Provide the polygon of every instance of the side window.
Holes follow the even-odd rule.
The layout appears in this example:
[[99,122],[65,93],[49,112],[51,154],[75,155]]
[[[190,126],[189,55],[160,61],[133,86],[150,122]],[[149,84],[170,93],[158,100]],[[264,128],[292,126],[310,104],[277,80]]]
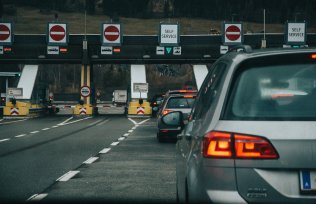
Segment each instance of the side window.
[[192,111],[192,119],[196,120],[202,118],[204,115],[210,108],[214,102],[216,98],[218,98],[220,91],[220,85],[225,72],[226,64],[222,62],[221,62],[217,64],[211,69],[202,86],[197,97],[195,105]]

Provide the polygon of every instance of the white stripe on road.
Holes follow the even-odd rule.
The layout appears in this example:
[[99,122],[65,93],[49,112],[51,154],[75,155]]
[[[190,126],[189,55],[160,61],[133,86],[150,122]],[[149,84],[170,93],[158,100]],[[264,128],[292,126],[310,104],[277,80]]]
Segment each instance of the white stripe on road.
[[29,201],[39,201],[45,198],[48,194],[35,194],[28,199],[26,200]]
[[85,118],[79,119],[68,123],[64,123],[63,125],[67,125],[75,123],[81,121],[93,118],[91,117],[87,117]]
[[63,125],[72,119],[74,118],[72,117],[71,117],[67,119],[61,123],[57,124],[58,125]]
[[45,129],[41,129],[44,131],[51,129],[49,128],[43,128]]
[[138,127],[136,126],[135,126],[131,129],[134,130]]
[[108,122],[109,122],[109,119],[108,119],[96,125],[98,126],[103,125]]
[[102,150],[98,153],[102,154],[105,154],[111,150],[111,148],[106,148]]
[[15,136],[17,138],[23,137],[27,135],[26,134],[23,134]]
[[132,133],[134,131],[132,130],[128,130],[129,133]]
[[29,132],[32,134],[38,133],[40,131],[32,131],[34,132]]
[[8,138],[0,140],[0,142],[10,141],[9,140],[11,139]]
[[92,157],[90,158],[84,162],[82,163],[87,164],[91,164],[97,160],[98,159],[100,158],[98,157]]
[[20,122],[27,120],[28,119],[23,119],[21,120],[13,121],[0,123],[0,125],[4,124],[8,124]]
[[5,119],[0,119],[0,122],[4,120]]
[[129,136],[129,133],[127,133],[122,136],[127,137]]
[[58,126],[53,126],[50,128],[56,128],[60,126]]
[[121,141],[125,139],[125,137],[122,137],[118,138],[119,141]]
[[137,123],[137,122],[130,118],[128,118],[132,123],[136,125]]
[[65,182],[69,180],[79,173],[81,171],[69,171],[69,172],[65,174],[56,180],[56,181],[60,181]]
[[112,146],[116,146],[120,143],[118,142],[114,142],[110,145]]
[[151,119],[147,119],[143,121],[138,123],[138,125],[140,125],[148,121],[149,120]]

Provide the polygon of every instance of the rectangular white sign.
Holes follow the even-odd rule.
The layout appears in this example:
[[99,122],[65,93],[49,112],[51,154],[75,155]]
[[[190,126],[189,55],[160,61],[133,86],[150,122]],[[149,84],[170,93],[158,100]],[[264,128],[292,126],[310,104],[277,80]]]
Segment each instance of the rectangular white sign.
[[173,55],[181,55],[182,54],[181,47],[181,46],[177,47],[173,47]]
[[133,86],[134,92],[146,92],[147,94],[148,90],[148,83],[133,83],[134,88]]
[[22,96],[23,94],[23,88],[7,88],[7,96]]
[[47,46],[47,54],[52,55],[58,55],[59,53],[59,46]]
[[158,46],[156,48],[156,55],[164,55],[165,54],[164,47]]
[[109,46],[101,46],[101,54],[104,55],[112,55],[113,53],[113,47]]
[[159,41],[161,45],[178,45],[179,43],[179,28],[178,24],[160,24],[160,41]]
[[306,41],[306,23],[288,23],[287,41],[289,43],[293,43],[291,42],[298,43],[303,43],[303,45]]

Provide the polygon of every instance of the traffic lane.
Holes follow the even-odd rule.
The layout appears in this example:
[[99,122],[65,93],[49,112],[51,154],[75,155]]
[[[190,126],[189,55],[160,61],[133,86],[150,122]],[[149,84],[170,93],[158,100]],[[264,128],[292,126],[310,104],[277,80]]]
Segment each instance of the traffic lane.
[[99,159],[93,163],[73,170],[81,172],[67,182],[58,182],[46,191],[39,193],[46,196],[43,201],[54,202],[64,201],[87,202],[116,202],[123,203],[128,202],[137,203],[144,202],[148,203],[153,202],[161,203],[166,202],[176,202],[176,187],[175,164],[175,143],[158,143],[156,139],[156,124],[155,119],[152,119],[144,123],[131,129],[129,135],[116,146],[114,146],[105,154],[98,155]]
[[49,127],[56,126],[56,125],[68,120],[71,117],[39,117],[41,118],[20,119],[9,120],[9,119],[4,120],[0,121],[0,128],[1,132],[0,136],[0,140],[6,139],[8,138],[12,138],[38,130]]
[[88,123],[93,123],[94,119],[91,117],[83,117],[79,118],[69,118],[65,120],[56,119],[52,119],[44,118],[31,120],[21,122],[23,123],[25,122],[27,124],[20,125],[23,127],[10,126],[9,129],[17,129],[18,132],[16,132],[5,138],[0,140],[0,157],[17,152],[22,151],[36,147],[52,141],[61,139],[70,135],[74,134],[74,132],[79,132],[85,129],[87,125],[85,125],[84,120]]
[[[63,126],[46,131],[41,137],[28,138],[36,143],[39,138],[47,138],[48,142],[43,142],[30,148],[24,149],[0,156],[0,200],[5,201],[26,201],[32,195],[42,191],[55,182],[55,180],[72,169],[79,167],[86,160],[108,146],[129,128],[133,125],[124,117],[114,117],[108,118],[102,117],[98,117],[91,120],[86,120],[67,126]],[[49,140],[55,137],[61,137],[56,140]],[[69,131],[63,135],[61,135],[64,131]]]

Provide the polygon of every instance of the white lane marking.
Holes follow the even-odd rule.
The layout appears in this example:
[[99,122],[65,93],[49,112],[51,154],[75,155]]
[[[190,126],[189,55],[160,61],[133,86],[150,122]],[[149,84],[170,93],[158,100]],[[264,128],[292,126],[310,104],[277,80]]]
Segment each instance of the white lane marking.
[[96,125],[98,126],[103,125],[108,122],[109,122],[109,119],[108,119]]
[[51,129],[49,128],[43,128],[45,129],[41,129],[44,131]]
[[135,126],[137,123],[137,122],[130,118],[128,118]]
[[138,127],[136,126],[135,126],[131,129],[134,130]]
[[48,194],[35,194],[28,199],[26,200],[29,201],[39,201],[45,198]]
[[79,119],[71,122],[65,123],[63,124],[66,125],[73,124],[74,123],[85,120],[93,118],[91,117],[87,117],[85,118]]
[[63,125],[72,119],[74,118],[72,117],[69,118],[62,122],[56,125]]
[[60,126],[58,126],[53,126],[50,128],[56,128]]
[[110,145],[112,146],[116,146],[120,143],[118,142],[114,142]]
[[91,164],[100,158],[98,157],[92,157],[87,160],[82,163],[86,164]]
[[70,171],[68,172],[56,180],[56,181],[60,181],[65,182],[69,180],[79,173],[81,171]]
[[149,120],[151,119],[147,119],[143,121],[138,123],[138,125],[140,125],[148,121]]
[[111,150],[111,148],[105,148],[98,153],[102,154],[105,154]]
[[27,135],[25,134],[21,134],[14,137],[18,138],[23,137]]
[[0,122],[4,120],[5,119],[0,119]]
[[132,133],[134,131],[132,130],[128,130],[129,133]]
[[129,136],[129,133],[126,133],[122,136],[127,137]]
[[119,141],[121,141],[125,139],[125,137],[122,137],[118,138]]
[[92,123],[88,124],[88,126],[92,126],[102,121],[101,119],[99,120],[98,120]]
[[9,140],[11,139],[8,138],[0,140],[0,142],[10,141]]
[[41,131],[34,131],[30,132],[30,134],[34,134],[39,132]]
[[4,124],[8,124],[20,122],[27,120],[28,119],[21,119],[23,120],[12,121],[0,123],[0,125]]

